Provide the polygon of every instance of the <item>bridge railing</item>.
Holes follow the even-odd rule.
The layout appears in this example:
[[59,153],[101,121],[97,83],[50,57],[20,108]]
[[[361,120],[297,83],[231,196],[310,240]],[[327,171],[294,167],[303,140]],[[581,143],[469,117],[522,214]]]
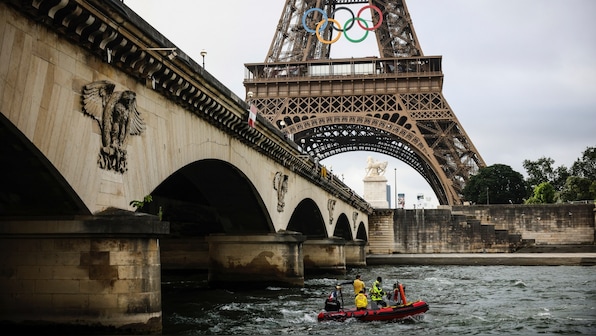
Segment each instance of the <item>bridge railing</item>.
[[293,155],[293,162],[285,162],[293,171],[310,179],[321,188],[336,197],[369,214],[372,214],[373,210],[372,206],[339,178],[336,176],[323,165],[320,164],[318,158],[306,153],[290,138],[286,134],[282,133],[274,126],[266,120],[264,120],[266,127],[271,127],[271,131],[280,135],[291,148],[292,151],[299,151]]
[[[41,22],[102,61],[145,84],[164,97],[177,104],[267,157],[297,174],[309,179],[323,189],[363,211],[372,212],[371,206],[359,196],[353,194],[348,187],[338,180],[321,178],[314,159],[303,156],[302,149],[259,113],[255,127],[248,125],[249,105],[226,87],[191,58],[138,16],[135,12],[117,0],[66,0],[62,1],[57,14],[51,5],[59,0],[49,0],[42,5],[33,0],[4,0],[14,7]],[[101,13],[110,12],[109,17]],[[98,13],[97,8],[103,9]]]
[[265,63],[245,63],[245,82],[269,81],[276,78],[280,79],[291,78],[295,79],[306,78],[352,77],[365,77],[373,75],[380,78],[394,77],[429,76],[442,76],[442,56],[427,56],[423,57],[399,58],[381,58],[373,57],[353,59],[336,59],[299,62]]

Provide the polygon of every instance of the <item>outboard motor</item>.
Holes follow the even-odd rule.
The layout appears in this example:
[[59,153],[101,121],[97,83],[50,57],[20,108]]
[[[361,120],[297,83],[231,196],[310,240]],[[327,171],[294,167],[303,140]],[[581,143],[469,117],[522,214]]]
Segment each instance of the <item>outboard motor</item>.
[[[335,290],[331,293],[325,301],[325,305],[324,307],[325,311],[338,311],[340,310],[342,306],[339,300],[338,296],[342,295],[342,294],[341,291],[341,286],[337,285]],[[342,300],[343,300],[343,296],[342,296]]]
[[326,299],[325,304],[325,308],[324,306],[325,311],[339,311],[340,309],[340,304],[337,298],[332,298],[330,297]]

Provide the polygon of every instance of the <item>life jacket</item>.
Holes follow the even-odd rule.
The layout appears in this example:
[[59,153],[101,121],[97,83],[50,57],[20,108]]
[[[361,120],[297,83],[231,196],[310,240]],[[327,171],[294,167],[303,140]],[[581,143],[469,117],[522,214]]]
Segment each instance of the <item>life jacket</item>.
[[365,294],[361,293],[359,293],[355,298],[355,304],[356,308],[367,308],[368,302],[368,300]]
[[374,301],[382,301],[383,299],[384,292],[382,288],[379,287],[380,283],[377,281],[376,280],[370,291],[371,293],[371,299]]
[[393,296],[392,300],[398,303],[399,304],[407,304],[407,302],[405,294],[405,289],[403,285],[398,283],[397,288],[394,289]]

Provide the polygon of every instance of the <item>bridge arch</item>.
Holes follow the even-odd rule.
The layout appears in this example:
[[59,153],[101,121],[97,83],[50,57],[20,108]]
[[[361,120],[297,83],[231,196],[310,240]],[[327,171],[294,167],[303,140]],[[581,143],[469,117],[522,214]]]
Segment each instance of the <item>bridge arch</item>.
[[327,238],[328,235],[327,230],[323,216],[316,202],[310,198],[306,198],[298,203],[291,216],[286,230],[300,232],[305,235],[310,239],[318,239]]
[[346,214],[343,213],[338,216],[334,231],[333,236],[338,237],[340,237],[348,241],[349,241],[353,240],[352,229],[351,231],[349,219],[346,215]]
[[163,219],[171,223],[173,233],[179,230],[188,233],[207,235],[214,233],[241,234],[263,234],[275,232],[274,226],[261,196],[249,178],[239,169],[228,162],[217,159],[206,159],[193,162],[181,168],[172,174],[156,187],[151,193],[153,200],[142,207],[141,211],[157,214],[162,213]]
[[0,213],[4,216],[15,216],[38,217],[57,216],[66,217],[74,215],[89,215],[90,211],[72,187],[57,169],[31,141],[0,112],[0,164],[9,174],[2,174],[0,193]]
[[361,221],[358,225],[356,237],[356,239],[367,241],[368,241],[368,236],[365,224],[362,222]]
[[[288,126],[292,129],[300,130],[293,136],[297,141],[303,143],[305,151],[317,156],[322,160],[337,154],[354,151],[376,152],[397,158],[411,167],[423,177],[433,190],[441,204],[448,204],[449,198],[448,191],[452,186],[445,185],[443,181],[451,181],[445,177],[443,170],[432,168],[439,165],[434,163],[436,157],[426,153],[422,145],[423,138],[412,129],[412,124],[403,122],[403,117],[398,118],[395,122],[371,117],[354,116],[350,118],[339,118],[342,120],[319,120],[308,123],[303,122],[299,125]],[[350,123],[356,121],[360,123]]]

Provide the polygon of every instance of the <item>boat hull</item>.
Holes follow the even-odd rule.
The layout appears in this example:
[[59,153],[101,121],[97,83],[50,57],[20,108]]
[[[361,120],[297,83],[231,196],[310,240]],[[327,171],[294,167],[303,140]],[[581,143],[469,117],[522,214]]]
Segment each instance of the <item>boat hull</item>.
[[376,309],[357,310],[355,309],[345,309],[338,311],[328,311],[319,313],[318,318],[319,321],[324,321],[328,320],[341,321],[345,320],[349,318],[354,318],[363,321],[389,321],[402,319],[422,314],[429,310],[429,307],[427,303],[423,301],[417,301],[406,304],[408,305],[393,306]]

